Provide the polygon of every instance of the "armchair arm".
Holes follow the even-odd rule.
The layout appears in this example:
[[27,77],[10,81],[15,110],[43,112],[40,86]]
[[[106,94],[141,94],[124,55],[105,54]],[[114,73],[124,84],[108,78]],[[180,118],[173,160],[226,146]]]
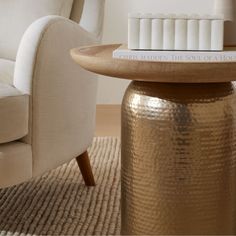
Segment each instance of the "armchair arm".
[[96,43],[97,40],[77,24],[65,18],[56,16],[48,16],[41,19],[32,24],[24,35],[17,55],[14,79],[14,85],[23,92],[31,95],[30,114],[29,128],[30,132],[28,136],[24,141],[32,145],[33,159],[33,175],[39,175],[46,171],[56,167],[74,158],[87,149],[91,142],[93,137],[95,116],[96,92],[97,85],[96,76],[87,72],[74,63],[70,56],[70,49],[76,47]]
[[[70,58],[69,52],[71,48],[86,45],[97,43],[98,39],[92,34],[88,32],[81,27],[76,23],[66,18],[58,16],[47,16],[38,20],[31,25],[25,33],[20,44],[16,59],[14,78],[14,85],[20,90],[25,93],[30,94],[32,93],[32,88],[34,76],[34,72],[36,71],[37,63],[43,56],[47,57],[52,54],[54,54],[53,49],[58,53],[60,57],[55,59],[61,58],[61,62],[65,61],[65,59],[70,62],[73,67],[74,65]],[[45,46],[49,46],[50,50],[43,55],[44,51]],[[50,37],[52,41],[45,42]],[[58,69],[60,69],[59,64],[59,60],[57,63]]]

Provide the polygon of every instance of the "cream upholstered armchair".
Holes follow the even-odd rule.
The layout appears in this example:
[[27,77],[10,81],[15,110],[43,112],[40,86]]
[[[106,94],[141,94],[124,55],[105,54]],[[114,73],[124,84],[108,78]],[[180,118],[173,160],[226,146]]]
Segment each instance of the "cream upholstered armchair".
[[41,174],[75,158],[76,157],[85,181],[87,185],[93,185],[94,182],[86,150],[91,144],[94,132],[96,89],[97,84],[95,75],[88,73],[76,65],[70,57],[70,49],[76,47],[99,42],[101,35],[103,15],[104,0],[0,0],[0,189],[21,183]]

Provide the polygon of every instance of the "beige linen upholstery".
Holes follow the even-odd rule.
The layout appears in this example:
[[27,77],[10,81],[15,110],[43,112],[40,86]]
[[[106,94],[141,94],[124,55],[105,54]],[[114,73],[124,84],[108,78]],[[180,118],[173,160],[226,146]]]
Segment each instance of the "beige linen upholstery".
[[33,146],[33,174],[38,175],[76,157],[90,146],[94,133],[96,94],[97,83],[95,75],[88,73],[76,65],[72,60],[69,53],[70,49],[78,46],[95,43],[96,41],[89,33],[85,31],[76,23],[62,17],[53,16],[49,16],[40,19],[29,27],[22,40],[16,60],[14,84],[17,88],[25,93],[31,94],[31,132],[25,141]]
[[84,0],[83,12],[82,13],[80,23],[79,21],[80,26],[86,30],[91,33],[96,37],[100,39],[101,39],[102,35],[103,21],[104,9],[105,1],[103,0]]
[[15,63],[14,61],[3,59],[0,58],[0,83],[13,84],[14,67]]
[[13,141],[21,138],[25,136],[28,132],[28,118],[29,108],[28,104],[29,102],[29,96],[23,94],[19,91],[10,85],[0,83],[0,144]]
[[[84,0],[84,4],[76,0],[72,15],[78,18],[81,13],[79,6],[83,8],[81,25],[68,19],[71,10],[72,0],[0,0],[0,58],[12,58],[12,61],[0,60],[0,98],[0,143],[5,142],[0,145],[0,188],[6,187],[26,181],[30,178],[41,174],[77,157],[86,151],[91,144],[94,133],[97,82],[96,75],[88,72],[79,67],[70,57],[70,49],[81,46],[98,43],[101,36],[103,13],[104,0]],[[15,22],[9,18],[15,11],[14,21],[20,21],[18,30]],[[2,135],[5,131],[8,126],[9,135]],[[44,16],[53,13],[63,16]],[[1,122],[7,122],[6,116],[9,116],[7,125]],[[60,3],[63,10],[58,12]],[[11,79],[14,67],[13,84]],[[9,20],[9,27],[4,26]],[[16,50],[17,52],[16,61],[14,62]],[[11,3],[13,7],[9,10]],[[6,34],[2,38],[2,33]],[[9,132],[14,129],[14,133]],[[31,22],[28,17],[30,14]],[[23,30],[24,26],[28,29]]]
[[73,0],[0,0],[0,57],[15,60],[20,41],[25,31],[29,26],[33,22],[41,17],[49,15],[58,15],[66,17],[69,17],[70,15]]
[[23,182],[32,178],[32,157],[31,146],[20,142],[10,142],[12,143],[0,144],[0,188],[3,188],[18,184]]
[[101,39],[102,35],[103,22],[104,10],[105,1],[103,0],[74,0],[73,7],[70,18],[74,21],[78,22],[82,28],[89,32],[99,39]]
[[71,12],[70,19],[78,23],[80,22],[83,10],[84,5],[84,1],[86,0],[74,0],[73,3],[72,11]]

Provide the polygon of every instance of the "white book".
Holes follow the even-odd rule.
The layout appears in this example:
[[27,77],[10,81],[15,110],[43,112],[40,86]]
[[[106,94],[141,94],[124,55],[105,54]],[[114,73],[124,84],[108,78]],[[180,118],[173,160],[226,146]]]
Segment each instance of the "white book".
[[148,61],[171,62],[236,62],[236,47],[227,47],[222,51],[159,51],[135,50],[131,50],[127,48],[127,45],[123,45],[113,51],[113,58],[131,60]]

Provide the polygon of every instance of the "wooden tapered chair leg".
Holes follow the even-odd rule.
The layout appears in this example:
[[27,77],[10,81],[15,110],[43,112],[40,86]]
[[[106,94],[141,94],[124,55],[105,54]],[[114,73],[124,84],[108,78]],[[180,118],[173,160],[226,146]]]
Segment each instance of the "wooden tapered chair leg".
[[92,170],[90,163],[89,156],[87,151],[85,152],[76,158],[78,164],[82,175],[85,183],[88,186],[95,186],[95,182]]

